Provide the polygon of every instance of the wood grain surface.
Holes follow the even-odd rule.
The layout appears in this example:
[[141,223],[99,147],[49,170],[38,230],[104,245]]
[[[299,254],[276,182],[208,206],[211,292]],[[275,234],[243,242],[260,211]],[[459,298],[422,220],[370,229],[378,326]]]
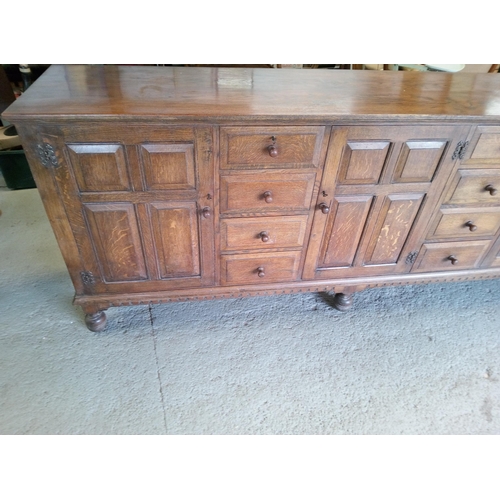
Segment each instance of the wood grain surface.
[[[492,118],[500,116],[500,74],[376,71],[270,69],[258,68],[204,68],[94,65],[53,65],[3,115],[9,120],[38,117],[106,117],[124,119],[136,117],[155,117],[171,120],[209,121],[220,120],[249,122],[264,119],[291,119],[295,124],[305,119],[322,121],[349,117],[382,119],[388,117],[410,119],[416,117],[468,118],[473,117]],[[483,147],[489,149],[495,146],[490,143]]]

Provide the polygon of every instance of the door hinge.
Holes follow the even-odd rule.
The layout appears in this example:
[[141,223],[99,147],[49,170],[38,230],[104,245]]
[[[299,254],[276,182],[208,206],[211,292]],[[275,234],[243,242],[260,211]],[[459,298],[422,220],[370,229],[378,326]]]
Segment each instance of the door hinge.
[[43,166],[47,167],[56,168],[59,166],[57,158],[54,149],[51,145],[46,143],[42,143],[37,145],[36,149],[41,162]]
[[469,144],[469,141],[459,141],[452,156],[452,160],[456,160],[458,157],[461,161],[464,158],[467,148]]
[[406,263],[407,264],[414,264],[415,261],[418,255],[418,251],[413,251],[415,252],[411,252],[407,257],[405,261]]
[[95,278],[92,272],[88,271],[84,271],[80,272],[81,279],[84,285],[89,286],[94,285],[95,283]]

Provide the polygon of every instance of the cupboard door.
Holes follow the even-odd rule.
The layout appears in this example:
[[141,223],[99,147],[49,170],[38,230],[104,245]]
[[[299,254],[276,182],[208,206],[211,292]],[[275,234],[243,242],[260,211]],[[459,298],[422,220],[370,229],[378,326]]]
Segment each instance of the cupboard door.
[[83,280],[84,294],[154,291],[209,285],[214,283],[213,162],[213,130],[209,127],[153,127],[139,124],[108,127],[102,124],[44,129],[38,140],[54,148],[58,161],[57,167],[45,170],[45,175],[50,175],[61,196],[80,256],[79,267],[69,266],[74,281]]
[[305,262],[303,278],[308,279],[326,279],[408,272],[412,262],[410,254],[421,246],[430,217],[455,163],[452,153],[460,139],[466,136],[468,127],[456,126],[360,126],[333,128]]

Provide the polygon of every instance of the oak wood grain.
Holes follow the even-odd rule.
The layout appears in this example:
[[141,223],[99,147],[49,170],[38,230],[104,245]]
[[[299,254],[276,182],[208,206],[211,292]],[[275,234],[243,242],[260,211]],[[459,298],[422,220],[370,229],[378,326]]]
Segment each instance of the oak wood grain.
[[425,243],[422,247],[418,258],[411,272],[422,272],[439,271],[455,269],[471,269],[477,267],[482,257],[489,246],[489,241],[472,241],[468,242],[458,241],[457,242],[439,243]]
[[[241,168],[281,168],[285,167],[294,168],[318,168],[320,159],[321,148],[325,127],[221,127],[221,154],[220,169]],[[268,147],[273,146],[271,155]]]
[[249,121],[263,119],[286,119],[296,123],[302,120],[327,120],[352,117],[385,119],[392,117],[409,119],[422,118],[480,117],[484,119],[500,117],[500,74],[420,72],[323,70],[297,71],[293,69],[152,67],[89,65],[50,66],[28,91],[5,112],[5,118],[11,121],[36,117],[53,118],[98,117],[125,120],[137,117],[158,118],[173,120],[232,121]]
[[255,211],[265,213],[270,213],[280,210],[309,210],[316,177],[316,172],[288,173],[285,177],[279,173],[269,172],[249,173],[234,175],[222,175],[220,183],[220,209],[222,214],[227,213],[251,212]]
[[302,247],[307,225],[308,216],[285,216],[283,217],[268,217],[223,219],[220,224],[221,238],[221,251],[249,250],[261,250],[291,247]]
[[292,252],[287,252],[223,255],[221,258],[221,280],[223,285],[228,285],[240,283],[243,284],[295,281],[298,277],[298,272],[300,261],[300,252]]
[[500,228],[500,207],[485,208],[481,207],[468,207],[452,208],[442,207],[436,217],[436,221],[429,232],[427,239],[453,238],[462,239],[475,239],[482,236],[491,237],[495,235]]

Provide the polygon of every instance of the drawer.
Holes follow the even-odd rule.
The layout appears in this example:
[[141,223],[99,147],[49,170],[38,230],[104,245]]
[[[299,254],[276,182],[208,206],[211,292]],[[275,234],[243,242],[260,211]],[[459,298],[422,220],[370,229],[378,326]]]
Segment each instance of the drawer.
[[296,251],[294,252],[278,252],[274,253],[224,255],[221,258],[221,282],[224,285],[237,284],[258,284],[276,282],[285,282],[297,280],[300,261],[301,252]]
[[482,236],[492,237],[500,228],[500,207],[492,208],[441,208],[438,216],[435,221],[429,234],[427,239],[442,238],[462,238],[473,239]]
[[454,204],[500,204],[500,169],[475,169],[473,170],[459,170],[456,175],[453,183],[451,191],[448,195],[448,199],[447,203]]
[[477,267],[490,243],[490,241],[482,241],[435,243],[426,243],[422,246],[416,262],[411,271],[413,272],[452,271],[464,269],[471,269]]
[[306,230],[308,216],[302,216],[267,217],[222,219],[220,222],[221,244],[221,251],[256,250],[268,248],[291,247],[302,246]]
[[324,127],[276,127],[272,128],[262,127],[222,127],[221,132],[221,153],[220,168],[224,169],[264,167],[280,167],[315,168],[319,166],[322,144],[324,136]]
[[316,175],[314,172],[308,173],[291,173],[286,175],[267,172],[256,174],[221,175],[220,190],[220,213],[236,213],[253,212],[264,213],[276,211],[301,210],[309,210]]
[[461,163],[476,165],[487,164],[494,165],[499,163],[500,159],[500,127],[488,125],[484,126],[481,125],[477,127],[468,147],[464,159]]

